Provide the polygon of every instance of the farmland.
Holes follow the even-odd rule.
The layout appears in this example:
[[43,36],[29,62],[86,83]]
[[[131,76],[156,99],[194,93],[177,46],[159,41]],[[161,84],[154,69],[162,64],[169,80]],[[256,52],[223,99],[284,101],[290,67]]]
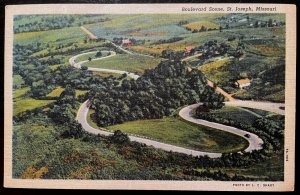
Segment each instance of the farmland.
[[[59,44],[60,43],[70,43],[82,38],[85,34],[81,31],[79,27],[69,27],[71,28],[67,28],[56,30],[43,31],[33,32],[27,32],[15,34],[14,38],[17,43],[20,44],[29,44],[43,40],[43,42]],[[56,35],[59,34],[59,37]]]

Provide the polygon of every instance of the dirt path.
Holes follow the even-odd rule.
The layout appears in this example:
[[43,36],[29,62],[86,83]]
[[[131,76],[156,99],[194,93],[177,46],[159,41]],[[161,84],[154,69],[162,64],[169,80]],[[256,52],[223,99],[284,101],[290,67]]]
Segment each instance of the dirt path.
[[86,28],[83,26],[79,27],[86,33],[91,40],[96,40],[97,38],[97,36],[96,36]]
[[229,101],[234,101],[237,99],[234,98],[229,94],[222,89],[223,88],[218,87],[214,87],[214,83],[208,79],[207,80],[207,85],[213,88],[215,88],[215,90],[223,95],[227,98],[228,98]]

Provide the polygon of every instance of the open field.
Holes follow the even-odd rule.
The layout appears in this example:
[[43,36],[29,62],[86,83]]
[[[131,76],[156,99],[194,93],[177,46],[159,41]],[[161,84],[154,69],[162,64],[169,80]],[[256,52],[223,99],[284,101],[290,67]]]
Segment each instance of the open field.
[[108,129],[113,130],[120,130],[127,133],[132,134],[140,135],[152,138],[167,143],[173,144],[198,150],[202,151],[211,152],[229,152],[238,151],[242,150],[248,146],[248,142],[244,139],[238,136],[217,130],[201,126],[194,125],[173,117],[165,117],[167,118],[160,119],[142,120],[127,122],[117,125],[109,126]]
[[160,61],[161,60],[145,56],[137,55],[120,54],[113,57],[101,60],[87,62],[87,63],[83,64],[88,67],[99,68],[105,68],[109,69],[122,70],[130,72],[138,72],[136,73],[141,74],[143,73],[145,69],[151,69],[158,65]]
[[212,29],[216,28],[218,29],[219,27],[220,26],[215,23],[207,21],[197,21],[199,22],[194,22],[184,25],[184,26],[189,28],[193,30],[195,29],[199,30],[202,26],[206,27],[208,30],[209,28]]
[[142,14],[144,15],[137,14],[123,15],[125,14],[122,15],[114,16],[115,18],[109,21],[98,23],[86,25],[87,27],[91,28],[100,25],[104,27],[113,29],[128,28],[142,28],[140,29],[150,28],[168,25],[173,24],[177,24],[179,21],[186,20],[190,22],[194,22],[200,20],[212,20],[219,17],[223,16],[224,14],[190,14]]
[[28,97],[24,97],[30,90],[32,88],[28,87],[25,87],[14,91],[13,94],[13,115],[15,116],[19,114],[28,110],[32,110],[36,108],[44,106],[49,104],[55,102],[55,100],[39,100]]
[[28,110],[32,110],[39,107],[45,106],[51,103],[55,102],[55,100],[39,100],[31,98],[26,98],[22,99],[19,99],[13,103],[13,114],[14,116],[19,114],[23,112]]
[[48,94],[47,93],[47,97],[59,97],[61,94],[65,89],[61,87],[57,87],[57,88],[53,90],[53,91]]
[[87,90],[79,90],[77,89],[75,90],[76,94],[75,96],[77,97],[81,95],[85,94],[89,91]]
[[22,45],[25,44],[30,44],[43,41],[41,42],[48,43],[55,42],[55,44],[62,42],[66,43],[78,41],[76,40],[85,38],[85,35],[83,31],[81,31],[79,27],[69,27],[71,28],[66,28],[62,29],[45,31],[33,32],[28,32],[15,34],[14,37],[15,42]]
[[25,87],[23,88],[18,89],[14,91],[13,92],[13,98],[15,99],[20,98],[28,92],[29,92],[31,88],[29,87]]
[[231,77],[232,76],[231,71],[229,71],[228,67],[232,61],[230,58],[222,58],[224,59],[219,59],[215,61],[207,63],[208,64],[201,65],[198,69],[205,74],[207,78],[208,78],[215,83],[221,84],[226,86],[229,82],[229,80]]

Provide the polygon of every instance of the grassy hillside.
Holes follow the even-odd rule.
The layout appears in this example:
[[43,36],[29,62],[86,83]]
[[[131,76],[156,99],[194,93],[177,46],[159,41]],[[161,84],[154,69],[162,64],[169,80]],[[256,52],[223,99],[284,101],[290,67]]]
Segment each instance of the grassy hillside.
[[130,72],[138,72],[136,73],[141,74],[143,73],[145,69],[151,69],[158,65],[160,61],[159,59],[138,55],[121,54],[112,57],[100,60],[87,62],[88,63],[84,64],[85,66],[97,68],[103,68],[119,70],[124,70]]

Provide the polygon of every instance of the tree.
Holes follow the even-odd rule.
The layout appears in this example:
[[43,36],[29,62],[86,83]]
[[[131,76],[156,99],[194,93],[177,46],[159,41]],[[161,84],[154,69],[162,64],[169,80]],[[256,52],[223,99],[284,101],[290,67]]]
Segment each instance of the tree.
[[85,71],[89,69],[88,68],[87,66],[81,66],[81,70]]
[[95,56],[96,57],[101,57],[102,55],[101,51],[98,51]]
[[89,56],[88,61],[91,61],[93,59],[90,57]]
[[65,138],[73,138],[77,139],[82,137],[84,133],[84,130],[82,129],[82,125],[76,121],[72,121],[68,124],[68,128],[65,129],[61,134],[62,137]]
[[126,136],[128,135],[124,133],[119,130],[116,130],[112,136],[111,135],[111,139],[114,143],[121,144],[125,144],[129,143],[130,140],[128,136]]
[[223,32],[223,27],[221,26],[219,26],[219,32]]
[[273,20],[270,18],[268,21],[268,27],[273,27]]
[[74,120],[75,115],[74,115],[72,106],[69,104],[64,104],[64,105],[57,106],[59,105],[54,105],[54,106],[51,110],[49,114],[53,121],[57,123],[62,124],[66,123],[67,124]]

